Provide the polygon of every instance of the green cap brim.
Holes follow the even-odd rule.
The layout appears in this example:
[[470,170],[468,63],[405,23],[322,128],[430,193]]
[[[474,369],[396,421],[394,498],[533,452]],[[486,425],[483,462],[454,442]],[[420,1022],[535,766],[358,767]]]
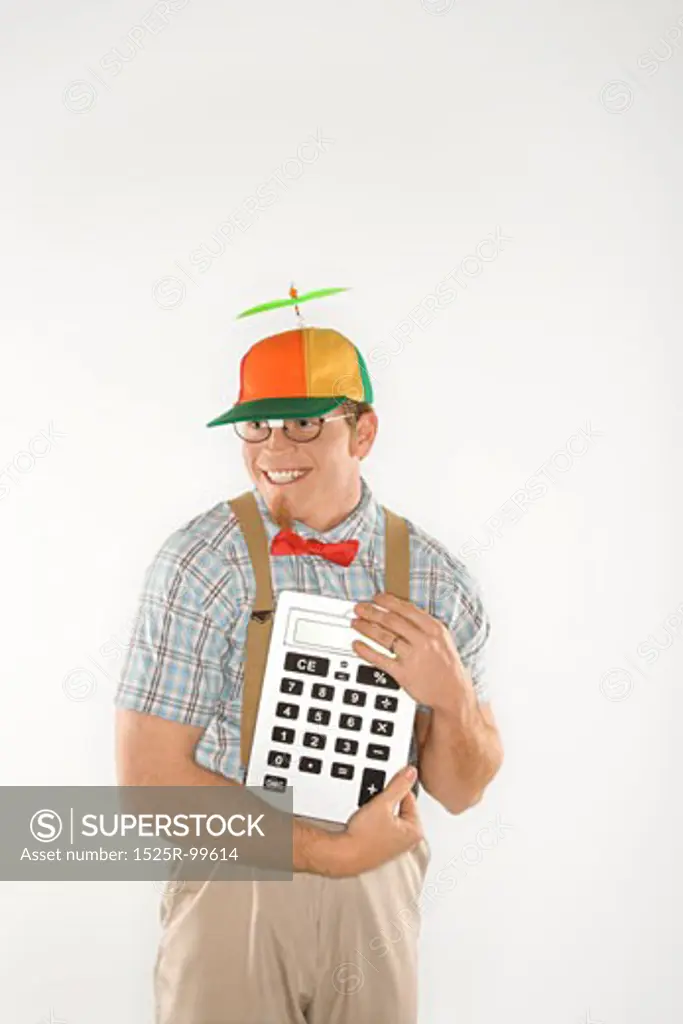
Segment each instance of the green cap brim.
[[263,399],[249,402],[239,403],[223,414],[209,422],[208,427],[252,420],[274,418],[279,419],[311,417],[321,416],[334,409],[346,400],[345,396],[309,398],[283,398]]

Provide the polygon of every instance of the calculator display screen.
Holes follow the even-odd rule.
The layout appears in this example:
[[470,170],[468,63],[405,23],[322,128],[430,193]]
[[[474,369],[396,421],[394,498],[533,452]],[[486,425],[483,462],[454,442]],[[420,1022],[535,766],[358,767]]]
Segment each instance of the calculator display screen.
[[292,639],[295,644],[306,645],[353,655],[351,644],[352,640],[357,639],[359,635],[347,625],[316,621],[297,617],[294,627]]

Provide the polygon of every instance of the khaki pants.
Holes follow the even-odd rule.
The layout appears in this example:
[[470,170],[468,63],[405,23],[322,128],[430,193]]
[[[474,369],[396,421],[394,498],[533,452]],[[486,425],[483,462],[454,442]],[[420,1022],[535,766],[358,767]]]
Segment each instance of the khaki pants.
[[156,1011],[154,1024],[417,1024],[417,942],[420,924],[419,900],[431,854],[425,839],[414,850],[357,877],[334,879],[298,872],[288,881],[189,881],[178,891],[163,896],[160,910],[162,933],[154,975]]

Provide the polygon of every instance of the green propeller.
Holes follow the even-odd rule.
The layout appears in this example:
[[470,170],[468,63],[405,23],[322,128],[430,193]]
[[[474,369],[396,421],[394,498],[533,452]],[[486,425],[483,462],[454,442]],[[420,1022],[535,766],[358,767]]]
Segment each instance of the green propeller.
[[339,293],[350,289],[347,288],[326,288],[313,291],[299,295],[293,285],[290,289],[290,298],[284,299],[279,299],[255,306],[239,314],[236,319],[242,318],[273,309],[290,306],[297,306],[301,303],[314,299],[320,298]]

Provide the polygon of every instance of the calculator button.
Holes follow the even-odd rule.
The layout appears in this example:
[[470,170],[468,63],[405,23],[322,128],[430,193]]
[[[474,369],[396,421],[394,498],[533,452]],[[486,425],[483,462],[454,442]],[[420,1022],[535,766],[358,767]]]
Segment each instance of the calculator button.
[[263,788],[283,792],[286,788],[287,783],[285,778],[271,775],[264,775]]
[[322,760],[306,756],[300,758],[299,763],[299,770],[302,772],[317,774],[321,773]]
[[310,708],[308,712],[307,719],[310,722],[322,725],[328,725],[330,720],[330,711],[324,709]]
[[328,675],[329,667],[330,663],[329,659],[310,656],[293,652],[288,652],[285,656],[285,662],[284,666],[286,670],[302,674],[310,674],[324,677]]
[[291,754],[286,752],[270,751],[268,755],[267,763],[270,765],[282,768],[287,768],[290,766]]
[[291,704],[283,702],[279,702],[276,707],[276,716],[294,719],[298,718],[299,712],[299,705],[295,704]]
[[274,742],[293,744],[295,732],[291,729],[275,726],[272,731],[272,739]]
[[358,706],[364,706],[367,699],[367,694],[361,691],[348,689],[344,691],[343,702],[347,704],[352,704]]
[[383,789],[386,776],[386,773],[378,769],[372,768],[364,768],[359,795],[358,805],[361,806],[369,801],[369,800]]
[[384,687],[390,689],[400,689],[399,684],[387,673],[377,668],[367,665],[360,665],[357,670],[356,681],[364,684]]
[[305,732],[303,738],[303,745],[310,747],[314,747],[323,750],[326,744],[326,736],[317,733]]
[[398,699],[385,694],[381,694],[376,697],[374,708],[388,713],[396,711],[398,703]]
[[378,744],[369,744],[367,748],[366,755],[368,758],[380,760],[388,760],[390,751],[389,747]]
[[350,679],[350,675],[348,673],[340,672],[334,672],[334,678],[338,680],[347,681]]
[[388,737],[394,734],[394,723],[388,721],[378,720],[373,720],[371,724],[371,733]]
[[341,714],[339,720],[339,726],[342,728],[358,731],[361,729],[362,721],[362,717],[348,714]]
[[354,774],[354,766],[337,762],[333,762],[331,768],[331,776],[338,778],[352,779]]
[[301,695],[303,692],[303,682],[295,679],[283,678],[280,685],[280,692],[295,695]]
[[358,750],[358,741],[352,739],[338,738],[335,742],[335,752],[350,755],[355,755]]
[[334,695],[334,688],[328,685],[320,684],[313,684],[312,689],[312,696],[314,699],[327,700],[332,700]]

